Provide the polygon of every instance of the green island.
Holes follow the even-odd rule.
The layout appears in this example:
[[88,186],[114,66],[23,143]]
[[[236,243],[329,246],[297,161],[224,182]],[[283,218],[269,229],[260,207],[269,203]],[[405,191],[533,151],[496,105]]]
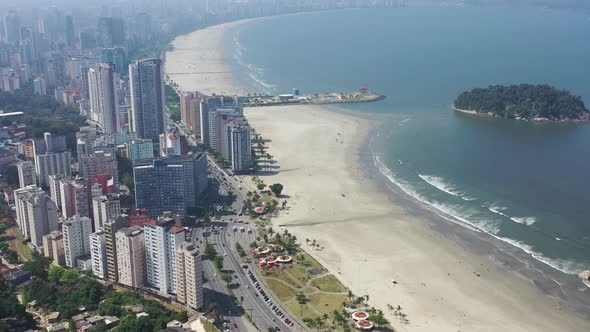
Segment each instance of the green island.
[[573,96],[570,92],[547,85],[520,84],[507,86],[497,85],[492,85],[486,88],[478,88],[464,92],[457,97],[452,107],[455,111],[472,114],[521,120],[542,121],[590,121],[590,113],[579,96]]

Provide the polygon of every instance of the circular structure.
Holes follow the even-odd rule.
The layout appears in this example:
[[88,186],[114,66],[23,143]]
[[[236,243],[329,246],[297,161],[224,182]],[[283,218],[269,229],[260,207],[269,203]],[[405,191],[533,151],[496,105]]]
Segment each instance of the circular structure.
[[363,330],[369,330],[373,328],[374,326],[374,325],[371,321],[365,320],[361,320],[355,323],[356,327]]
[[288,255],[284,255],[277,257],[276,261],[277,260],[280,263],[287,264],[285,263],[290,263],[292,261],[292,257]]
[[361,311],[357,311],[352,314],[352,316],[353,320],[358,321],[366,320],[369,316],[367,312]]
[[268,246],[259,246],[261,247],[257,247],[255,250],[258,255],[264,255],[270,253],[272,249]]

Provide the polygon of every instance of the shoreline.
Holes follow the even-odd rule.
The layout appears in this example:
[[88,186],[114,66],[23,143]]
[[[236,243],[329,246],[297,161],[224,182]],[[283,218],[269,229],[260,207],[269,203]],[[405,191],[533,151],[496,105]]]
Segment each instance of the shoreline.
[[[522,269],[512,257],[498,258],[503,253],[464,227],[439,222],[440,217],[404,196],[376,167],[368,146],[376,123],[356,115],[346,114],[315,105],[246,109],[248,119],[260,134],[271,139],[268,146],[277,161],[278,171],[261,177],[268,183],[276,181],[284,184],[291,208],[274,221],[275,225],[283,224],[300,239],[310,237],[320,240],[324,250],[314,250],[302,243],[302,247],[358,295],[370,294],[371,304],[385,310],[385,304],[402,305],[411,323],[401,329],[409,331],[493,331],[533,331],[551,328],[562,331],[580,331],[588,328],[588,321],[564,309],[556,298],[566,296],[550,284],[546,288],[549,296],[542,294],[537,287],[537,282],[509,271]],[[211,90],[227,90],[238,88],[231,74],[214,79],[192,82],[207,86]],[[216,59],[225,58],[224,50],[217,50]],[[399,285],[391,286],[390,279],[399,280]],[[394,326],[400,328],[399,324],[389,315]],[[474,271],[481,271],[481,277],[474,276]],[[313,137],[328,137],[320,142]]]
[[477,110],[472,110],[460,109],[456,107],[453,103],[451,106],[451,109],[456,112],[465,114],[478,116],[482,117],[486,117],[502,119],[515,120],[526,122],[545,123],[583,123],[590,122],[590,115],[587,116],[587,119],[572,119],[554,120],[546,118],[534,118],[530,119],[524,118],[510,118],[498,116],[490,112],[481,112]]

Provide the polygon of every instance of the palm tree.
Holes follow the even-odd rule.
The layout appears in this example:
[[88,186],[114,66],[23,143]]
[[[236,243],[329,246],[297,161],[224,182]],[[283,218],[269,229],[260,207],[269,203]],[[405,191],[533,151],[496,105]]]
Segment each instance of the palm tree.
[[305,239],[306,244],[308,244],[309,246],[310,239],[308,238]]
[[273,231],[272,227],[269,227],[268,232],[270,235],[271,237],[274,233],[274,229]]
[[308,300],[303,292],[301,292],[296,295],[296,299],[298,303],[300,306],[300,316],[303,317],[302,311],[303,305],[305,305],[306,304]]
[[315,248],[316,244],[316,240],[314,239],[313,238],[312,244],[312,248]]
[[351,302],[354,296],[353,292],[349,289],[348,292],[348,297]]
[[329,318],[329,315],[325,313],[326,314],[323,314],[321,318],[324,325],[326,323]]
[[316,317],[315,319],[317,327],[318,327],[318,331],[319,331],[323,328],[324,322],[322,319],[322,317]]

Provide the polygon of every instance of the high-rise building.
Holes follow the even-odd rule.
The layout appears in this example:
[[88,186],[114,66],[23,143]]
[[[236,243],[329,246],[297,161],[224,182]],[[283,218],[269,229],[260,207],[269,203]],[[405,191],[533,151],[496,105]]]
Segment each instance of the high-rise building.
[[135,226],[124,228],[116,232],[117,261],[118,275],[118,279],[119,283],[135,288],[143,287],[145,285],[146,267],[146,258],[144,234],[141,228]]
[[35,150],[35,154],[60,153],[66,151],[66,140],[65,136],[55,136],[48,132],[43,133],[43,138],[33,140]]
[[41,77],[37,77],[37,78],[33,80],[33,84],[34,92],[36,95],[47,95],[47,87],[45,79]]
[[34,162],[29,160],[27,161],[18,162],[17,167],[18,174],[20,189],[28,186],[37,184],[36,177],[35,166]]
[[54,265],[63,266],[65,265],[65,258],[63,236],[60,231],[53,231],[43,236],[43,252],[44,256],[52,258],[52,262]]
[[157,142],[161,133],[163,133],[166,125],[166,116],[164,110],[164,85],[162,69],[162,64],[160,59],[147,59],[138,61],[129,65],[130,93],[131,97],[131,113],[129,117],[129,122],[131,131],[137,133],[138,138],[151,138],[153,142]]
[[230,158],[232,171],[236,173],[243,173],[248,171],[252,163],[252,149],[250,127],[246,122],[234,122],[229,125],[230,145]]
[[68,47],[74,47],[75,43],[75,37],[74,24],[73,17],[70,15],[66,15],[65,18],[65,31],[66,43]]
[[191,134],[195,136],[196,139],[201,139],[201,120],[200,109],[201,98],[197,92],[183,92],[180,96],[180,110],[181,120],[184,125],[188,128]]
[[176,291],[177,301],[195,310],[202,310],[204,307],[203,276],[202,257],[192,243],[187,242],[183,242],[177,250],[175,258],[176,262],[175,266],[176,270]]
[[144,229],[146,252],[146,260],[147,282],[148,286],[155,288],[163,294],[176,293],[176,281],[177,277],[175,268],[176,262],[175,258],[177,250],[181,243],[185,241],[185,231],[182,227],[176,226],[176,222],[173,218],[165,217],[159,217],[157,221],[153,220],[149,221],[144,225]]
[[104,133],[108,134],[117,132],[121,129],[119,110],[119,95],[117,85],[119,77],[115,70],[115,65],[110,62],[105,64],[97,64],[93,67],[89,69],[88,76],[90,97],[91,113],[98,121]]
[[116,240],[115,236],[117,231],[125,227],[128,227],[129,223],[127,219],[121,216],[112,219],[108,219],[102,226],[105,236],[106,253],[107,267],[107,279],[113,281],[118,281],[117,253]]
[[97,277],[101,279],[106,279],[107,275],[106,245],[104,232],[101,230],[97,231],[89,235],[90,249],[90,253],[92,261],[92,268],[93,274]]
[[167,164],[161,160],[156,159],[149,165],[134,166],[135,203],[137,208],[147,208],[151,217],[156,217],[165,211],[170,211],[184,215],[187,207],[186,201],[184,180],[186,176],[187,171],[183,165],[176,164],[172,165]]
[[115,68],[116,72],[124,76],[128,75],[128,64],[127,60],[126,49],[121,46],[117,46],[119,47],[105,48],[101,51],[101,62],[104,63],[113,64]]
[[36,186],[29,186],[24,188],[20,188],[14,191],[17,225],[25,237],[30,240],[33,245],[40,249],[43,245],[43,236],[59,228],[57,217],[57,208],[53,201],[50,199],[42,189]]
[[115,194],[109,194],[103,195],[93,199],[94,226],[95,232],[102,228],[103,224],[109,219],[116,218],[121,212],[119,196]]
[[110,153],[96,152],[94,154],[81,156],[79,163],[80,172],[84,179],[89,183],[98,183],[102,186],[103,194],[108,192],[107,188],[112,188],[115,192],[117,191],[118,177],[118,170],[116,156]]
[[232,114],[238,116],[243,114],[243,107],[239,97],[219,96],[213,96],[211,97],[203,97],[199,104],[201,141],[205,144],[210,146],[215,150],[216,140],[218,133],[218,123],[215,112],[218,110],[223,109],[225,114],[233,110]]
[[61,214],[66,218],[71,218],[77,215],[81,217],[91,217],[91,211],[90,207],[91,191],[89,185],[79,177],[73,178],[65,177],[59,180],[59,193]]
[[179,156],[182,154],[181,147],[181,140],[177,133],[169,130],[165,133],[160,134],[159,147],[160,145],[160,157],[166,157]]
[[38,182],[42,186],[47,186],[49,183],[49,175],[65,175],[69,176],[71,173],[70,162],[71,164],[71,155],[69,151],[56,153],[51,152],[44,154],[37,154],[35,158],[36,174]]
[[98,25],[97,44],[102,47],[107,47],[107,48],[119,45],[125,45],[126,34],[124,21],[120,18],[108,17],[100,17],[99,20]]
[[62,225],[62,231],[64,242],[65,265],[69,267],[77,267],[77,259],[88,256],[90,253],[90,247],[89,236],[92,232],[92,220],[87,217],[81,217],[77,215],[65,221]]
[[[165,211],[171,211],[184,215],[183,208],[198,206],[198,197],[208,189],[208,164],[206,155],[201,153],[164,158],[136,160],[134,171],[136,202],[136,208],[147,208],[151,217],[156,217]],[[182,184],[185,192],[176,188]]]
[[21,23],[20,18],[14,10],[10,10],[4,18],[4,39],[7,43],[11,44],[15,44],[19,42],[21,38]]
[[153,143],[151,139],[138,139],[130,141],[126,144],[127,150],[127,156],[131,163],[136,163],[134,162],[139,159],[154,158],[154,147]]
[[91,30],[83,30],[85,31],[80,31],[79,36],[79,46],[81,50],[90,49],[95,48],[97,45],[96,32]]
[[80,127],[80,132],[76,133],[77,147],[77,154],[78,160],[84,155],[90,154],[90,155],[94,154],[94,143],[100,137],[98,130],[94,127],[88,126]]

